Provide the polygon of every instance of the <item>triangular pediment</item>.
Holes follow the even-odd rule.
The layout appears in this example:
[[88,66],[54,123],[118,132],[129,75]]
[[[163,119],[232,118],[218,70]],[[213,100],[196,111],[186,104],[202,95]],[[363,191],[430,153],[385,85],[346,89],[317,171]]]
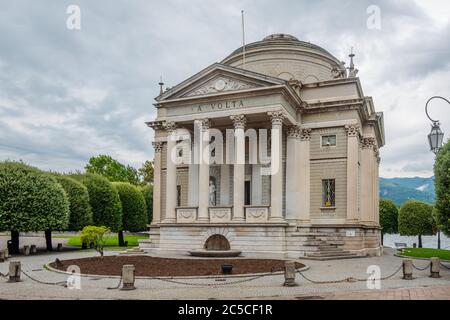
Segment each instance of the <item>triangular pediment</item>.
[[188,98],[193,98],[210,95],[251,89],[276,85],[281,85],[286,83],[284,80],[267,76],[257,73],[216,63],[193,76],[174,87],[168,90],[155,99],[159,102],[175,99]]

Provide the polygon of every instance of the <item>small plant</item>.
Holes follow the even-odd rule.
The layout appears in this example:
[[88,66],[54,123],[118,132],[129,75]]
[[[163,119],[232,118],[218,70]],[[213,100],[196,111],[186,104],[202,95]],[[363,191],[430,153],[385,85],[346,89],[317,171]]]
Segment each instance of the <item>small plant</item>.
[[93,243],[96,250],[96,251],[100,253],[101,257],[103,257],[104,253],[104,247],[106,243],[106,238],[105,240],[104,235],[111,232],[112,231],[108,228],[104,226],[99,227],[95,226],[85,226],[81,232],[81,239],[82,243],[89,245],[89,244]]

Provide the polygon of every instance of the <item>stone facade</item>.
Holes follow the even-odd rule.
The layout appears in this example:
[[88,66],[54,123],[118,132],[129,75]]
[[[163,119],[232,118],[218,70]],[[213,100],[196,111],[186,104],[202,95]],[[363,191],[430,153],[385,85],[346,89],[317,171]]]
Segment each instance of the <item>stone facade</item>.
[[[378,180],[379,150],[384,144],[383,114],[375,111],[372,99],[363,95],[359,78],[354,77],[356,70],[350,70],[350,77],[340,61],[320,47],[300,41],[290,35],[272,35],[259,42],[247,45],[245,66],[240,48],[220,63],[216,63],[156,97],[157,119],[147,124],[155,130],[155,168],[153,221],[150,227],[151,240],[142,242],[141,246],[149,250],[184,253],[188,250],[204,248],[205,242],[210,235],[219,234],[227,238],[231,249],[240,250],[247,256],[301,257],[324,258],[328,255],[375,255],[381,252],[378,204]],[[226,140],[229,129],[233,129],[230,140]],[[262,130],[268,130],[267,137],[261,135]]]

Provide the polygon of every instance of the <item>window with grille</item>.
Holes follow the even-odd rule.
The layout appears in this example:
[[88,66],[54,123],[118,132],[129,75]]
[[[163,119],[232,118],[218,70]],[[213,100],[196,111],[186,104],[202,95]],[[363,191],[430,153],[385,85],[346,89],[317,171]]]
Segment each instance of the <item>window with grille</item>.
[[181,205],[181,185],[177,185],[177,206],[180,207]]
[[327,136],[322,136],[322,141],[321,143],[322,147],[336,146],[336,135],[325,135]]
[[322,202],[323,207],[335,207],[335,179],[324,179],[323,181],[322,179],[323,199],[323,204]]

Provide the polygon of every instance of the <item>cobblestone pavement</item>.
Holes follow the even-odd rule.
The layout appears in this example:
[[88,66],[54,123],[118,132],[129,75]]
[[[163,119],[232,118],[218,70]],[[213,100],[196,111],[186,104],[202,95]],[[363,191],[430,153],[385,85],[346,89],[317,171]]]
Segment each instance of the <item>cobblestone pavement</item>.
[[[154,279],[136,279],[137,290],[131,291],[110,290],[106,288],[117,286],[119,279],[115,278],[81,277],[81,290],[75,289],[71,290],[61,286],[40,284],[22,275],[22,283],[7,283],[6,279],[0,277],[0,299],[250,299],[254,298],[287,299],[385,299],[404,298],[413,299],[426,298],[441,299],[450,297],[450,270],[441,270],[442,277],[438,279],[429,278],[429,270],[420,271],[414,270],[414,280],[407,281],[402,279],[401,272],[397,273],[393,278],[383,281],[381,290],[368,291],[365,281],[357,282],[331,283],[325,284],[313,284],[298,275],[296,279],[298,286],[292,287],[283,287],[284,275],[274,275],[240,283],[232,283],[246,278],[217,281],[210,279],[185,279],[181,281],[189,284],[180,284]],[[392,250],[388,250],[382,257],[364,258],[333,261],[319,261],[299,260],[311,267],[303,273],[312,280],[338,280],[351,277],[356,278],[367,278],[367,266],[376,265],[380,267],[382,276],[388,275],[394,272],[401,264],[402,259],[394,256]],[[78,252],[55,253],[35,256],[19,257],[15,260],[21,260],[23,270],[38,280],[46,282],[67,281],[67,275],[45,270],[43,265],[58,258],[62,260],[84,257],[95,256],[95,252]],[[428,261],[414,260],[414,264],[420,268],[427,265]],[[8,272],[8,262],[0,264],[0,272],[4,273]],[[107,255],[117,254],[117,252],[106,251]]]

